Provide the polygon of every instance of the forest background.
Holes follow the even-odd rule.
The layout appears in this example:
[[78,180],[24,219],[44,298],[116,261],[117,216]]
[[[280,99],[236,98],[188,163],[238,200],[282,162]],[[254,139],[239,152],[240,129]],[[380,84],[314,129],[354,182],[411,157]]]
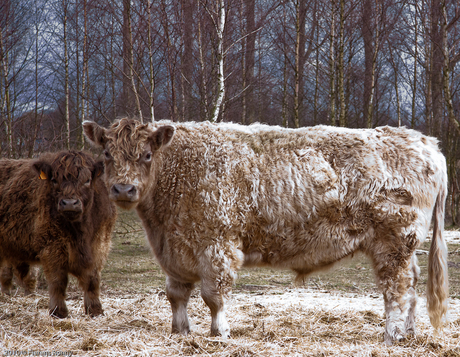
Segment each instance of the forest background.
[[247,124],[259,122],[288,127],[297,127],[324,124],[357,128],[368,128],[384,125],[411,127],[438,138],[447,160],[449,179],[448,224],[460,225],[460,64],[460,2],[452,0],[190,0],[0,0],[0,156],[9,158],[34,157],[41,152],[66,148],[82,149],[85,145],[81,124],[83,120],[93,120],[105,125],[122,115],[135,116],[146,122],[166,118],[176,121],[229,121]]

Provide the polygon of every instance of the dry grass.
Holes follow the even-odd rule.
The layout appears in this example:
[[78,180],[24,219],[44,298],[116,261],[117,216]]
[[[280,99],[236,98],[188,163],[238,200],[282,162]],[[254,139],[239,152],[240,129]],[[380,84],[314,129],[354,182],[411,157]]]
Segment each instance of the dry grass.
[[[36,295],[22,297],[22,289],[18,289],[15,296],[0,296],[0,355],[21,352],[56,355],[60,352],[70,352],[74,355],[89,356],[245,356],[460,356],[460,316],[452,314],[442,336],[434,336],[431,326],[422,318],[417,323],[417,336],[389,348],[383,344],[384,318],[379,311],[343,305],[326,309],[326,300],[341,294],[349,294],[346,302],[371,293],[371,302],[376,290],[372,282],[372,269],[366,260],[355,260],[343,265],[327,275],[314,278],[307,282],[307,290],[333,294],[318,294],[317,300],[281,299],[300,290],[292,287],[292,276],[288,273],[267,269],[241,272],[227,314],[232,333],[228,340],[210,337],[210,313],[196,290],[188,307],[193,332],[188,336],[170,335],[171,311],[164,292],[164,276],[152,258],[138,223],[122,215],[114,237],[113,248],[103,275],[102,300],[106,315],[92,319],[83,314],[82,295],[74,280],[70,282],[67,301],[71,317],[61,320],[49,317],[47,307],[49,299],[43,278]],[[450,271],[452,299],[458,305],[460,259],[457,245],[449,247],[449,259],[454,265]],[[421,288],[423,292],[425,257],[419,256],[422,269]]]
[[193,328],[189,337],[170,335],[170,308],[163,291],[157,289],[149,294],[139,295],[132,298],[114,297],[103,297],[105,316],[92,319],[83,315],[81,298],[68,301],[70,317],[62,321],[49,317],[46,309],[48,300],[47,296],[35,295],[28,297],[0,297],[0,336],[3,355],[10,351],[71,351],[73,355],[98,356],[185,356],[189,355],[238,356],[396,356],[460,356],[459,334],[460,320],[450,323],[442,337],[433,337],[431,328],[423,323],[418,323],[419,330],[417,336],[395,346],[387,347],[383,344],[383,317],[371,311],[358,311],[349,310],[327,311],[317,308],[307,308],[299,304],[290,304],[281,309],[257,303],[232,303],[228,310],[229,323],[232,327],[232,337],[227,340],[209,337],[210,319],[208,309],[196,293],[192,298],[189,310]]

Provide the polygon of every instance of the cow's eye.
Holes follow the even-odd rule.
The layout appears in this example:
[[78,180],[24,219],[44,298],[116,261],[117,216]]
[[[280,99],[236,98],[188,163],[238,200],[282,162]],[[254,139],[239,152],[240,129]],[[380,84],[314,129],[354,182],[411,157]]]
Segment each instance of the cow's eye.
[[57,180],[53,177],[54,178],[50,178],[52,179],[50,180],[53,185],[57,185]]
[[90,187],[91,183],[91,179],[88,179],[84,184],[84,186],[89,187]]
[[104,156],[107,161],[112,159],[112,157],[110,153],[106,150],[105,149],[103,153],[104,155]]
[[152,153],[150,152],[148,152],[144,154],[144,161],[146,162],[150,162],[152,159]]

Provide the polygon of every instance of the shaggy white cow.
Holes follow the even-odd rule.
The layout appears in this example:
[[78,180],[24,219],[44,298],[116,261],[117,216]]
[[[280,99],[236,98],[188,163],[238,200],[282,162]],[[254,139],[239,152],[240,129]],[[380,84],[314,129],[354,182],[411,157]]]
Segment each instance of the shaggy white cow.
[[247,126],[229,124],[157,122],[149,125],[127,118],[115,121],[107,130],[88,120],[84,125],[85,136],[97,146],[104,148],[106,181],[112,199],[121,207],[128,209],[135,208],[141,218],[156,257],[167,275],[167,295],[173,311],[172,332],[186,333],[190,331],[186,306],[195,283],[201,280],[201,295],[212,312],[211,334],[226,337],[231,333],[225,317],[225,302],[229,295],[238,269],[242,266],[266,266],[291,269],[301,278],[313,272],[327,268],[357,251],[362,251],[372,259],[378,286],[384,294],[386,317],[385,342],[389,344],[415,332],[416,283],[419,273],[415,250],[425,239],[434,212],[434,235],[430,252],[428,290],[428,309],[433,326],[438,328],[446,311],[448,290],[445,241],[442,235],[447,182],[446,163],[434,139],[404,128],[348,129],[324,126],[311,127],[293,130],[258,124]]

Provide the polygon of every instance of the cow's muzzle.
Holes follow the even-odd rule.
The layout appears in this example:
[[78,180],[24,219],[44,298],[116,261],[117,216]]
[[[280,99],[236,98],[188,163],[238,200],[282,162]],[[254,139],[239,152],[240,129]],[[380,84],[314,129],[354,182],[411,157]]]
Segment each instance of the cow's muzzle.
[[139,197],[137,187],[131,184],[114,184],[111,188],[110,196],[112,200],[116,202],[117,204],[123,208],[127,208],[128,210],[131,206],[137,202]]
[[58,207],[59,211],[64,212],[72,212],[79,213],[83,211],[82,202],[78,199],[60,199]]

